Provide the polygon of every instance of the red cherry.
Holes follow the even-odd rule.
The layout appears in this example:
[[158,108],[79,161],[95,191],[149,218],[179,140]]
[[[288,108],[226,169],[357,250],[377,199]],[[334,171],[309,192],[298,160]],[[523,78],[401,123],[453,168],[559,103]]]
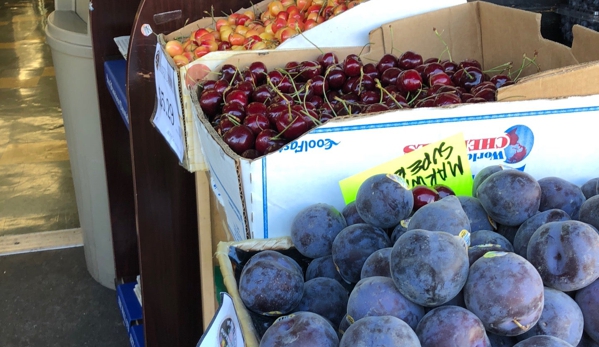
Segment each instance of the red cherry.
[[229,88],[229,82],[225,81],[227,80],[219,79],[221,80],[216,81],[214,87],[214,89],[222,95],[223,95],[225,91]]
[[379,74],[381,74],[386,70],[389,68],[393,67],[397,67],[397,57],[391,54],[384,54],[379,60],[377,66],[376,64],[376,68]]
[[366,104],[368,105],[372,104],[379,103],[381,99],[381,96],[379,92],[374,91],[370,90],[371,91],[365,91],[360,94],[360,101],[362,104]]
[[276,122],[278,118],[282,115],[287,113],[289,109],[288,106],[280,104],[271,104],[267,109],[266,115],[270,122],[272,127],[276,127]]
[[284,137],[289,140],[293,140],[297,138],[305,133],[310,129],[310,125],[306,122],[305,118],[301,116],[299,112],[295,110],[291,110],[291,112],[288,112],[278,117],[276,121],[276,125],[277,129],[281,134]]
[[414,204],[413,211],[416,211],[422,207],[428,204],[439,200],[440,196],[438,192],[434,189],[423,185],[417,185],[411,189],[413,196],[414,200]]
[[371,113],[384,112],[390,110],[390,109],[387,105],[378,103],[374,103],[376,104],[371,104],[365,107],[363,111],[363,113]]
[[373,78],[374,79],[378,79],[380,76],[376,66],[372,63],[368,63],[363,65],[363,73],[365,76],[369,76]]
[[343,62],[343,70],[347,76],[351,77],[354,76],[359,76],[361,72],[361,69],[363,65],[361,58],[357,55],[355,54],[351,54],[347,56]]
[[331,52],[325,52],[317,57],[317,59],[316,59],[321,66],[325,69],[326,69],[330,66],[336,64],[338,64],[338,58],[335,53]]
[[428,81],[431,75],[441,72],[445,72],[444,68],[443,67],[440,63],[430,63],[425,65],[423,71],[422,75],[423,79],[424,80]]
[[318,76],[313,77],[309,82],[313,91],[313,94],[319,96],[323,96],[328,88],[329,90],[329,85],[327,80],[322,76],[320,75],[316,75]]
[[223,134],[223,138],[224,142],[228,144],[234,152],[240,155],[246,150],[254,148],[255,138],[254,134],[250,128],[242,124],[233,127]]
[[334,66],[336,67],[331,68],[325,76],[328,83],[330,89],[335,90],[342,88],[347,78],[347,76],[341,67]]
[[462,103],[461,102],[461,100],[459,96],[453,93],[449,92],[443,92],[445,93],[440,93],[435,96],[434,98],[434,102],[435,106],[443,106]]
[[444,61],[441,65],[443,66],[444,72],[448,74],[448,75],[451,74],[455,73],[459,68],[458,64],[455,63],[450,61]]
[[455,196],[456,195],[454,191],[448,186],[443,184],[438,184],[433,186],[433,189],[437,191],[440,199],[441,199],[447,196],[451,195]]
[[479,84],[471,88],[470,92],[473,94],[475,94],[479,91],[486,88],[489,89],[495,90],[497,89],[494,83],[490,81],[484,81]]
[[252,93],[252,99],[254,102],[265,103],[270,103],[270,99],[272,98],[272,93],[268,85],[259,85]]
[[256,61],[258,62],[253,62],[249,65],[248,70],[254,75],[256,79],[256,83],[259,84],[263,83],[265,81],[268,70],[265,64],[262,62]]
[[223,135],[229,130],[235,126],[239,124],[239,120],[235,117],[230,115],[224,114],[219,117],[220,121],[218,122],[218,126],[216,130],[218,134]]
[[233,116],[241,123],[246,116],[246,114],[245,107],[241,105],[238,103],[228,103],[223,106],[222,110],[222,114]]
[[391,85],[395,85],[397,84],[397,80],[401,71],[402,70],[396,67],[391,67],[384,71],[381,75],[381,84],[384,86]]
[[274,144],[279,143],[283,145],[287,142],[284,139],[278,136],[279,135],[277,131],[273,129],[265,129],[256,135],[255,142],[255,149],[262,153],[266,153],[267,148]]
[[244,117],[243,124],[250,128],[255,135],[259,134],[262,130],[270,128],[270,122],[268,118],[265,114],[254,114]]
[[399,57],[397,61],[397,65],[400,69],[405,70],[410,69],[414,69],[419,65],[423,64],[423,59],[421,55],[416,53],[412,51],[406,51],[400,56]]
[[306,81],[322,74],[323,70],[322,66],[316,61],[305,61],[300,64],[300,70],[299,74],[300,80]]
[[397,79],[396,87],[401,90],[408,92],[413,92],[418,90],[422,88],[422,78],[420,74],[417,70],[413,69],[408,69],[410,70],[405,70],[400,73]]
[[199,103],[202,110],[206,116],[210,119],[214,118],[217,114],[221,113],[220,112],[223,100],[222,93],[220,93],[215,89],[211,89],[204,91],[201,95],[199,99]]
[[459,78],[459,82],[456,84],[462,87],[469,91],[474,87],[484,81],[484,75],[480,69],[473,66],[469,66],[462,69],[458,70],[457,75],[461,70],[462,72]]
[[496,90],[488,87],[487,88],[483,88],[478,90],[474,95],[474,97],[479,98],[485,99],[487,101],[496,101]]
[[458,64],[460,68],[464,68],[469,67],[469,66],[479,68],[477,69],[482,70],[482,66],[480,62],[475,59],[465,59]]
[[490,82],[494,83],[497,89],[504,86],[510,85],[514,83],[510,77],[509,76],[500,74],[501,75],[496,75],[492,77],[491,76]]
[[264,103],[258,102],[250,102],[245,108],[246,115],[259,114],[261,114],[265,115],[266,113],[267,107]]
[[438,72],[429,76],[429,86],[432,86],[436,84],[450,85],[454,85],[453,84],[450,77],[444,72]]
[[244,107],[248,104],[249,99],[246,91],[239,89],[234,89],[229,92],[225,97],[225,102],[226,104],[233,103],[237,103]]
[[231,64],[225,64],[221,67],[220,74],[220,79],[230,82],[234,79],[232,78],[239,73],[237,67]]

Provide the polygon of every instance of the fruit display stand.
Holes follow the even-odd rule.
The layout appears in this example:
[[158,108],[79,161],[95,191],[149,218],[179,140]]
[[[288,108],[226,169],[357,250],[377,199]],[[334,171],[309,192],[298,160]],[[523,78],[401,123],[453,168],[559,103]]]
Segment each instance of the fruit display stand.
[[[171,150],[149,121],[155,107],[155,93],[153,60],[156,38],[143,36],[140,31],[143,24],[150,24],[154,31],[166,33],[182,27],[187,20],[197,20],[189,14],[200,14],[212,8],[219,11],[242,7],[246,2],[225,1],[212,4],[206,1],[193,2],[149,0],[145,1],[112,1],[94,2],[90,9],[90,27],[92,36],[106,167],[117,284],[134,281],[137,275],[141,275],[143,309],[143,335],[146,347],[191,346],[196,344],[203,331],[201,279],[199,259],[198,224],[195,177],[180,166]],[[126,89],[129,130],[124,122],[106,84],[104,62],[121,58],[113,38],[131,34],[126,65]],[[180,14],[176,20],[163,22],[159,14],[170,11]]]

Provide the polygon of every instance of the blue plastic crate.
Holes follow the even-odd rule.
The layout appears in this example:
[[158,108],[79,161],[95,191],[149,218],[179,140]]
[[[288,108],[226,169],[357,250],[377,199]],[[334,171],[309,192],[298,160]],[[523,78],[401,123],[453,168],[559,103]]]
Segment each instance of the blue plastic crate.
[[136,282],[131,282],[123,284],[117,286],[117,302],[123,318],[123,322],[126,327],[128,331],[134,326],[140,323],[143,317],[142,312],[142,308],[133,290],[135,286]]
[[135,325],[137,326],[132,326],[129,332],[129,338],[131,346],[132,347],[144,347],[145,345],[144,334],[143,325]]
[[104,63],[105,74],[107,87],[127,128],[129,129],[128,108],[126,89],[126,60],[122,59],[110,60]]

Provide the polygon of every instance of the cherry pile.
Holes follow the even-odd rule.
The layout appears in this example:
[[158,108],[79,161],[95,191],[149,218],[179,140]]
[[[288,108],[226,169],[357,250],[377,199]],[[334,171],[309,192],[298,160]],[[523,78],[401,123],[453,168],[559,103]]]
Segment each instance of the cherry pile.
[[385,54],[377,63],[363,62],[360,56],[355,54],[347,55],[341,62],[333,52],[323,53],[314,60],[288,62],[284,67],[270,70],[261,62],[257,61],[242,70],[231,64],[222,65],[218,80],[208,80],[201,83],[198,89],[198,100],[204,114],[233,151],[242,156],[251,159],[275,151],[315,127],[334,117],[386,111],[405,108],[432,107],[464,103],[473,103],[495,101],[497,88],[514,83],[508,74],[501,73],[491,76],[484,71],[478,61],[470,59],[459,62],[434,58],[423,60],[422,56],[412,51],[407,51],[399,56]]

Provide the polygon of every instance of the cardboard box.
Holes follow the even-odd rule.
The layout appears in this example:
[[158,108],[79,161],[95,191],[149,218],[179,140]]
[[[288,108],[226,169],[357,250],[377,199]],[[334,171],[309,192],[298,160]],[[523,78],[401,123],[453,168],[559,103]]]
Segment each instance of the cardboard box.
[[[502,164],[522,169],[536,177],[559,176],[580,185],[599,173],[599,153],[590,140],[597,135],[591,124],[599,114],[599,63],[590,61],[599,59],[599,53],[596,44],[599,34],[579,27],[575,28],[576,39],[572,48],[542,38],[540,34],[540,14],[499,6],[484,2],[473,2],[396,21],[371,32],[370,51],[362,56],[363,61],[376,61],[385,53],[413,50],[425,57],[438,56],[445,47],[433,32],[433,26],[441,33],[455,61],[471,58],[478,59],[486,69],[511,61],[517,66],[525,53],[530,58],[537,52],[537,62],[544,72],[534,75],[536,69],[524,70],[524,78],[517,84],[501,89],[498,95],[500,102],[458,105],[451,107],[408,109],[358,117],[344,117],[332,120],[297,139],[277,152],[252,160],[242,158],[231,151],[201,114],[201,109],[195,104],[200,116],[196,126],[210,172],[212,189],[225,211],[228,227],[234,239],[279,237],[288,235],[291,222],[299,211],[310,204],[326,202],[341,210],[345,204],[338,185],[340,180],[398,157],[420,146],[443,139],[461,132],[468,143],[470,165],[474,174],[484,167],[493,164]],[[264,61],[270,69],[281,65],[288,61],[315,58],[320,51],[303,50],[298,52],[273,51],[265,54],[239,56],[226,62],[243,67],[256,60]],[[341,56],[347,49],[335,51]]]
[[[318,47],[363,46],[368,44],[368,35],[369,31],[389,21],[459,4],[464,4],[466,0],[422,0],[417,2],[407,3],[391,0],[370,0],[364,3],[322,23],[314,28],[288,40],[276,49],[301,49],[307,47],[314,48],[314,44]],[[207,170],[200,146],[200,142],[194,130],[193,119],[198,117],[193,106],[190,94],[191,88],[210,71],[214,69],[227,59],[239,55],[254,55],[258,52],[269,52],[267,51],[220,51],[211,53],[178,69],[178,82],[181,99],[181,106],[185,140],[184,158],[181,165],[189,171]],[[188,37],[191,33],[199,28],[212,27],[216,18],[205,17],[167,35],[158,35],[158,43],[163,46],[169,40],[179,37]],[[264,0],[249,8],[239,9],[237,14],[252,9],[258,13],[264,12],[271,0]],[[175,63],[171,60],[171,66],[175,67]]]

